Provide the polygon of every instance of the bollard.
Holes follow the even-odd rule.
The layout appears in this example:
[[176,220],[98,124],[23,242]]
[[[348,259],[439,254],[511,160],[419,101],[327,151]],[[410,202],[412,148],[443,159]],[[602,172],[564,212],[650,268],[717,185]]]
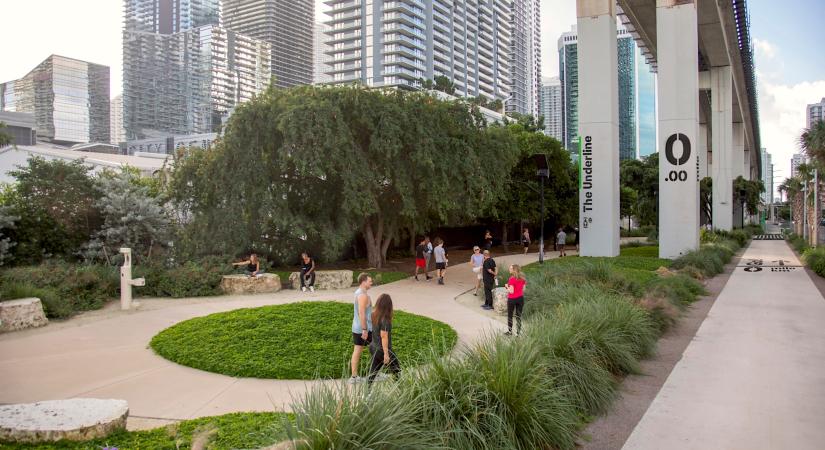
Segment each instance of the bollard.
[[[124,255],[124,263],[121,267],[120,273],[121,301],[121,310],[129,310],[132,305],[132,286],[145,286],[145,278],[132,279],[131,248],[120,248],[119,252]],[[138,306],[136,302],[134,306]]]

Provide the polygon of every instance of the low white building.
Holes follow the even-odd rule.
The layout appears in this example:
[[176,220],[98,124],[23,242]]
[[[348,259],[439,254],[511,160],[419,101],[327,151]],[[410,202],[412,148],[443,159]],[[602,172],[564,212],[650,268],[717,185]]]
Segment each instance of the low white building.
[[49,144],[39,144],[32,146],[11,146],[0,149],[0,183],[10,183],[16,180],[8,173],[17,170],[19,166],[26,166],[30,157],[41,157],[47,160],[63,160],[69,162],[82,159],[91,168],[93,173],[97,173],[105,169],[119,169],[125,166],[135,167],[145,176],[152,176],[162,169],[165,164],[170,166],[172,159],[170,155],[149,154],[139,153],[135,155],[126,155],[102,153],[83,152]]

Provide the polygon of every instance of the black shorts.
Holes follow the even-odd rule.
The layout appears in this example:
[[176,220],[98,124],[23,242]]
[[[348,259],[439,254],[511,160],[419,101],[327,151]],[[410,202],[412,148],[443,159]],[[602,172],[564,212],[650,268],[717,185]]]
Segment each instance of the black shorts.
[[372,339],[372,332],[370,331],[366,340],[366,341],[362,339],[361,334],[362,333],[352,333],[354,346],[355,345],[360,346],[367,346],[371,343]]
[[442,262],[437,262],[436,265],[436,269],[438,270],[442,270],[446,269],[446,263]]
[[529,247],[530,243],[530,241],[528,241],[524,240],[523,242],[522,240],[522,245],[525,247]]

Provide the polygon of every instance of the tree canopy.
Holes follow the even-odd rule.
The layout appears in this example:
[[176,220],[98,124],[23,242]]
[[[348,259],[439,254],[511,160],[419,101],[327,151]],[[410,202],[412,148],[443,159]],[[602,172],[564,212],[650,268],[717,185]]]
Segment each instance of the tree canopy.
[[234,254],[245,249],[262,251],[286,261],[300,250],[311,250],[329,259],[337,258],[358,232],[366,240],[369,263],[381,268],[391,241],[398,238],[401,229],[420,232],[434,225],[470,219],[504,197],[509,184],[507,178],[519,155],[512,136],[503,127],[488,127],[478,111],[463,101],[445,102],[419,92],[371,90],[359,87],[321,87],[307,86],[285,90],[271,89],[239,107],[228,124],[224,136],[212,150],[180,159],[174,175],[171,190],[175,203],[191,212],[190,230],[212,249]]

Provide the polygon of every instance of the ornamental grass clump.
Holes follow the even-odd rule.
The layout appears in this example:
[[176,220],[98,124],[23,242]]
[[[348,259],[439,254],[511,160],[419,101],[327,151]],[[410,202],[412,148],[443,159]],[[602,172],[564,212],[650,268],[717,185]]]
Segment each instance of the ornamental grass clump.
[[560,323],[552,316],[543,316],[531,321],[524,338],[527,345],[534,346],[541,353],[546,372],[554,386],[563,393],[575,407],[580,415],[592,416],[606,412],[616,396],[617,379],[599,363],[598,355],[586,342],[588,335],[571,327],[569,322]]
[[708,294],[703,285],[687,275],[681,274],[674,274],[673,276],[661,277],[654,281],[648,288],[648,296],[665,298],[673,305],[683,311],[691,304],[696,301],[697,297]]
[[820,276],[825,277],[825,248],[810,248],[804,252],[802,259],[803,261],[809,268]]

